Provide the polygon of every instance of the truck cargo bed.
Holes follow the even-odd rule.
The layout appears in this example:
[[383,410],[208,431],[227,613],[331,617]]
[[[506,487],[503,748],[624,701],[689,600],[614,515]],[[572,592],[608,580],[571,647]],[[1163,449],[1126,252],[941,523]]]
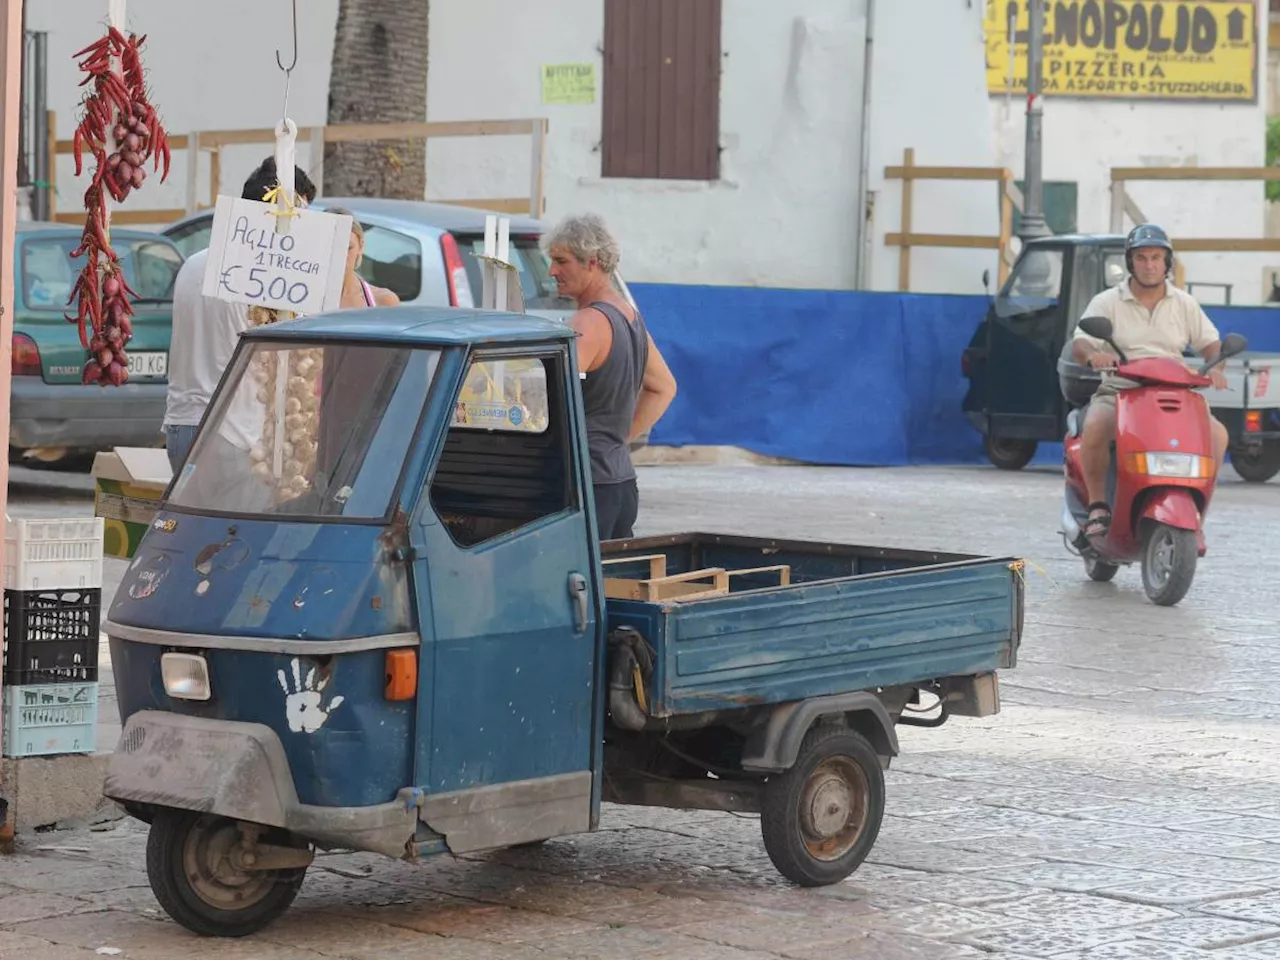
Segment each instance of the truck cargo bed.
[[1014,666],[1022,625],[1023,593],[1022,563],[1014,558],[991,558],[837,544],[693,533],[603,543],[609,628],[634,627],[656,650],[656,666],[647,694],[649,716],[663,717],[804,699],[837,693],[922,683],[947,677],[976,675]]

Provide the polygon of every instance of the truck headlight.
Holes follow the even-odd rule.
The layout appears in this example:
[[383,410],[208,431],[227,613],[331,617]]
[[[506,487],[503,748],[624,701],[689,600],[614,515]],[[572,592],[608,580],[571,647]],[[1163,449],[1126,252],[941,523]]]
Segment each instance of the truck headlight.
[[1160,452],[1148,452],[1133,455],[1132,467],[1134,472],[1151,476],[1172,478],[1195,479],[1211,477],[1214,473],[1214,462],[1209,458],[1191,454]]
[[190,700],[207,701],[212,697],[207,663],[202,655],[169,652],[162,654],[161,662],[162,676],[166,693],[173,698]]

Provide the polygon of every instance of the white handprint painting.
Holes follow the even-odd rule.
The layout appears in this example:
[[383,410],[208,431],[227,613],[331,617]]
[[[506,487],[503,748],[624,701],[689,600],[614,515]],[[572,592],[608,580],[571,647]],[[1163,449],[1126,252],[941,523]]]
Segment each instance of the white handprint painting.
[[329,677],[325,676],[317,680],[317,670],[311,667],[304,681],[301,675],[299,658],[294,658],[291,663],[292,673],[292,689],[284,669],[278,670],[278,679],[285,694],[286,717],[290,730],[296,733],[315,733],[328,721],[330,714],[344,702],[344,696],[335,696],[324,705],[322,694],[329,681]]

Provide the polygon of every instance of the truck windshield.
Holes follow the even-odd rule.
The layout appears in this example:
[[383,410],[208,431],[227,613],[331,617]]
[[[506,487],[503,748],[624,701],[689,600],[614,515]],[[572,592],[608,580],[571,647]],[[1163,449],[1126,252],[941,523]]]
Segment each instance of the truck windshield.
[[259,342],[240,352],[174,486],[168,505],[180,511],[248,516],[263,515],[301,519],[381,520],[388,514],[402,468],[439,362],[439,351],[380,345],[300,345]]
[[1055,305],[1060,295],[1063,274],[1064,252],[1060,249],[1039,249],[1030,251],[1019,260],[1004,289],[996,299],[996,312],[998,316],[1007,317],[1030,313]]

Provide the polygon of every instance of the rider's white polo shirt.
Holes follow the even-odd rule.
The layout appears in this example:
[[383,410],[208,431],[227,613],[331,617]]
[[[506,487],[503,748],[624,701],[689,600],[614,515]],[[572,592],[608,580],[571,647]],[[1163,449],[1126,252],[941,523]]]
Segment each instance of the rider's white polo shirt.
[[[1194,298],[1166,281],[1165,295],[1150,312],[1134,297],[1127,277],[1124,282],[1097,295],[1090,302],[1082,316],[1103,316],[1112,321],[1113,338],[1129,359],[1156,357],[1179,359],[1188,345],[1199,353],[1220,339],[1218,330]],[[1087,340],[1102,351],[1111,352],[1110,347],[1086,334],[1077,327],[1073,337]]]

